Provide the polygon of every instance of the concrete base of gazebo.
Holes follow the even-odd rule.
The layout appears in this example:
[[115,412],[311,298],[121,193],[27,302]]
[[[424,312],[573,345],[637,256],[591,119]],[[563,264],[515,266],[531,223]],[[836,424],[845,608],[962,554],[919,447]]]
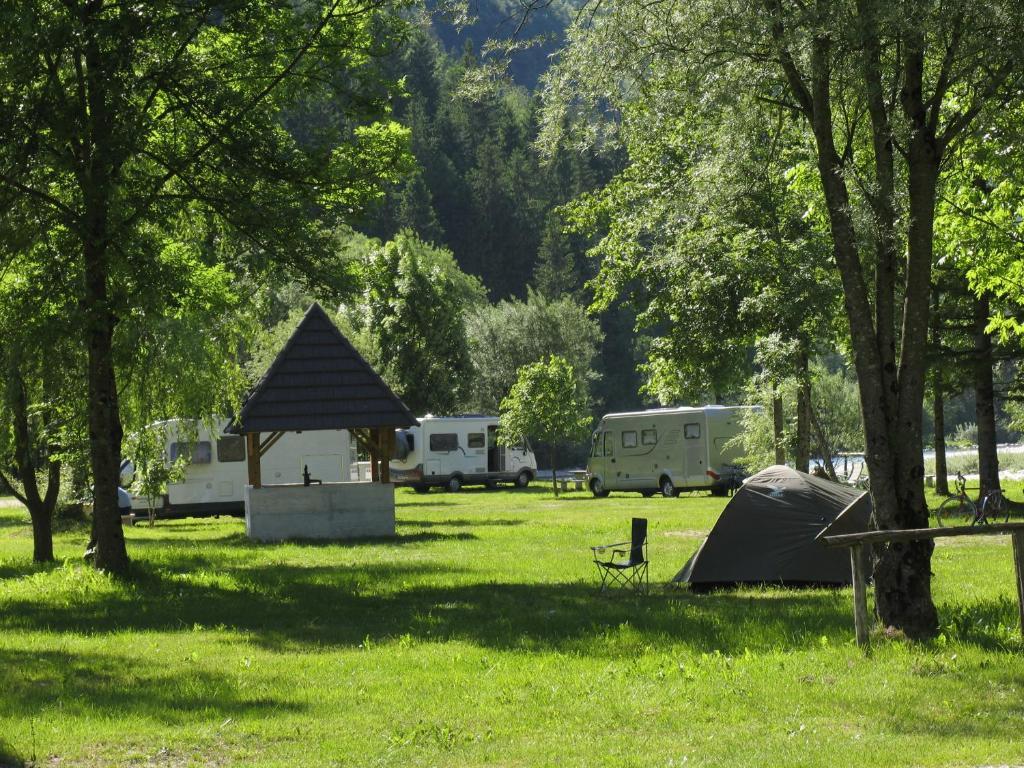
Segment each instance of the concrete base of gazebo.
[[298,484],[275,485],[258,487],[247,486],[245,490],[245,514],[247,535],[253,539],[266,542],[290,539],[325,539],[338,540],[395,535],[394,487],[391,483],[349,482],[307,486]]

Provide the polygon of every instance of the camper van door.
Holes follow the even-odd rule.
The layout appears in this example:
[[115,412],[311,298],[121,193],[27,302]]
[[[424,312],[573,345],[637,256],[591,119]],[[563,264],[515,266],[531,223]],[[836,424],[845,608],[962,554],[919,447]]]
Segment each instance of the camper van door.
[[686,484],[690,487],[701,487],[708,484],[706,460],[707,454],[707,427],[705,415],[699,411],[683,416],[683,438],[686,472]]

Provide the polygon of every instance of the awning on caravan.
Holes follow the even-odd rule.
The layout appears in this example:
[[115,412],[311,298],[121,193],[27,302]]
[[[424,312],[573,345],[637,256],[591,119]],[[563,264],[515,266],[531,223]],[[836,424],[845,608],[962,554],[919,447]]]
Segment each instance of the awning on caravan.
[[851,533],[870,529],[871,500],[868,493],[781,466],[772,466],[751,477],[732,498],[704,542],[672,581],[704,588],[749,583],[845,585],[851,583],[850,561],[846,550],[828,549],[816,538],[826,527],[837,526],[830,533]]

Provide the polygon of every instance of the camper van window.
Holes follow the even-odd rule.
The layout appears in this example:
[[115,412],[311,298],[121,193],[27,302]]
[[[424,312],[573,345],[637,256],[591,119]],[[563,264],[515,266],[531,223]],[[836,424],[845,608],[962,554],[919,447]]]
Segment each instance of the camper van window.
[[212,457],[212,444],[208,441],[201,441],[197,443],[177,442],[171,444],[170,455],[171,462],[177,461],[179,457],[188,458],[190,464],[207,464],[211,463]]
[[635,448],[637,445],[637,431],[622,431],[622,448]]
[[436,452],[449,452],[458,450],[458,436],[454,433],[440,433],[438,434],[431,434],[429,438],[429,450]]
[[467,444],[469,448],[485,448],[485,440],[484,433],[469,433],[468,435]]
[[614,455],[613,433],[609,432],[604,432],[604,456],[610,456]]
[[657,444],[658,440],[657,429],[646,429],[641,431],[641,441],[643,446],[652,446]]
[[217,460],[222,463],[237,462],[244,461],[246,456],[244,439],[240,436],[222,437],[217,439]]
[[698,423],[689,423],[684,425],[684,439],[697,439],[701,437],[700,424]]
[[603,432],[594,432],[592,439],[592,445],[591,456],[595,457],[602,455],[602,451],[603,449],[601,440]]

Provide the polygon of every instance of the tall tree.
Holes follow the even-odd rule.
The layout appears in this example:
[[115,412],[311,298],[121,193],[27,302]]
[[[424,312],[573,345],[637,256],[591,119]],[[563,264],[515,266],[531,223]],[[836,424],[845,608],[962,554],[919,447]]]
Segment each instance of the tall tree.
[[[8,245],[39,240],[46,231],[59,228],[68,241],[62,282],[80,305],[81,338],[87,350],[88,426],[95,495],[97,567],[124,574],[129,566],[116,500],[123,431],[114,350],[120,322],[140,307],[118,280],[146,274],[154,264],[148,241],[154,228],[168,231],[174,218],[212,216],[248,240],[247,258],[256,267],[289,266],[308,276],[339,277],[324,259],[319,222],[348,215],[376,194],[378,180],[389,175],[402,159],[405,133],[392,124],[375,122],[383,113],[385,92],[373,62],[401,27],[387,0],[333,0],[292,5],[256,5],[238,0],[181,3],[165,0],[133,5],[95,0],[16,0],[0,9],[0,81],[7,87],[0,102],[0,195],[20,227]],[[312,126],[300,142],[283,126],[282,110],[304,108],[314,103],[329,104],[329,117]]]
[[508,300],[492,305],[480,305],[468,314],[466,323],[471,356],[474,367],[474,378],[468,401],[472,409],[493,414],[510,391],[523,367],[555,355],[565,358],[580,377],[581,388],[588,396],[597,379],[594,364],[603,336],[596,321],[588,316],[584,308],[569,297],[551,300],[530,289],[526,301]]
[[[924,498],[921,414],[925,387],[930,277],[937,191],[944,160],[985,111],[1020,101],[1024,70],[1020,67],[1024,22],[1015,3],[1003,0],[940,2],[924,0],[891,3],[880,0],[789,2],[781,0],[735,3],[718,0],[651,5],[624,0],[603,6],[587,29],[580,29],[552,90],[577,93],[577,99],[557,99],[577,110],[581,100],[570,78],[589,78],[588,95],[621,91],[621,83],[636,84],[642,95],[654,79],[675,94],[693,94],[696,110],[718,110],[725,89],[783,105],[806,125],[830,233],[832,257],[840,277],[862,409],[875,520],[882,529],[926,526],[928,513]],[[915,638],[934,635],[939,625],[930,589],[931,541],[891,544],[880,551],[874,569],[876,604],[881,620]],[[598,51],[601,71],[594,74]]]
[[461,272],[450,252],[422,243],[411,232],[402,232],[393,240],[372,250],[364,265],[364,297],[347,315],[356,331],[369,337],[369,355],[382,376],[414,413],[452,414],[462,402],[470,386],[472,369],[465,326],[465,314],[471,306],[484,300],[483,289],[478,280]]
[[552,478],[553,493],[557,496],[558,490],[556,479],[558,447],[561,443],[583,439],[589,432],[592,421],[590,416],[588,399],[578,373],[565,358],[554,355],[521,368],[516,381],[500,405],[501,423],[498,440],[507,445],[514,445],[525,437],[537,439],[549,445],[551,450]]

